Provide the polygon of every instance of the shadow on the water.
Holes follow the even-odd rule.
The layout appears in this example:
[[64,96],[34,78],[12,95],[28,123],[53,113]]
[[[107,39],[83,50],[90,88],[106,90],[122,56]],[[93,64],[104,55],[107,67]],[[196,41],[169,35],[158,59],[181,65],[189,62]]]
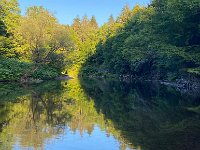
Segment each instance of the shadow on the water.
[[126,83],[117,81],[113,81],[89,79],[81,79],[81,84],[86,94],[94,100],[97,111],[102,113],[105,115],[105,119],[111,120],[113,123],[115,128],[121,131],[123,137],[136,146],[141,146],[141,150],[192,150],[198,150],[200,146],[200,107],[200,97],[196,96],[195,97],[184,95],[172,88],[161,85],[148,82],[140,83],[142,82]]

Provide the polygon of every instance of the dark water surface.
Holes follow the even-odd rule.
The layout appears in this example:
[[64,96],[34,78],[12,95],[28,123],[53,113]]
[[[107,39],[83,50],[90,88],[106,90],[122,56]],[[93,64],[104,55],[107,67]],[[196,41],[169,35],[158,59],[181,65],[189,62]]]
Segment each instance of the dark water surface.
[[23,149],[68,150],[66,149],[83,150],[127,150],[131,149],[138,150],[199,150],[200,146],[200,95],[193,93],[186,94],[180,92],[173,88],[149,82],[140,83],[142,82],[126,83],[117,81],[97,80],[83,80],[73,79],[73,80],[58,82],[47,82],[36,85],[25,85],[0,83],[0,150]]

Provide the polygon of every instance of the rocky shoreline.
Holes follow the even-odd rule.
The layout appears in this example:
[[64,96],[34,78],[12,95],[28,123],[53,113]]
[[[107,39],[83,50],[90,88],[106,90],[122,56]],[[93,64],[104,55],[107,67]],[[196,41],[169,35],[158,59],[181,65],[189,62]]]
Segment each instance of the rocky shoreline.
[[173,81],[167,80],[160,80],[155,78],[148,79],[141,77],[137,77],[133,75],[124,75],[116,76],[118,75],[113,75],[107,74],[109,75],[101,75],[99,76],[91,75],[87,77],[92,78],[100,78],[98,79],[105,78],[113,78],[118,79],[123,82],[127,82],[129,83],[137,81],[141,81],[156,82],[163,85],[169,86],[175,88],[182,93],[185,93],[191,95],[200,95],[200,78],[183,78],[177,79]]
[[186,94],[195,96],[196,94],[196,96],[200,95],[200,80],[198,79],[193,80],[183,79],[177,79],[177,80],[173,82],[167,81],[160,81],[161,84],[172,87],[176,88],[176,90],[180,91],[182,93],[186,93]]

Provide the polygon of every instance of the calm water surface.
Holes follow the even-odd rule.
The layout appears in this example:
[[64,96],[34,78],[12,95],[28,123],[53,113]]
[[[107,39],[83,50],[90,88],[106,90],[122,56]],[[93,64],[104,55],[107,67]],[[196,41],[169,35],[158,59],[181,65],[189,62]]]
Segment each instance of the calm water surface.
[[116,81],[100,80],[82,80],[74,79],[72,80],[59,82],[51,81],[36,85],[25,85],[0,83],[0,150],[7,150],[14,149],[19,150],[23,149],[34,150],[64,150],[68,149],[73,150],[143,150],[199,150],[200,146],[200,94],[189,92],[190,93],[181,92],[173,88],[153,83],[147,82],[142,83],[140,82],[128,83]]

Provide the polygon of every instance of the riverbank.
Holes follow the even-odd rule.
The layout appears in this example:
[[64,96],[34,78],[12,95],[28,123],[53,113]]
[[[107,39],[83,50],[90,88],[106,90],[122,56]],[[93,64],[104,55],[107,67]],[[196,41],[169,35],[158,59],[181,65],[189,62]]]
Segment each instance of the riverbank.
[[29,78],[25,79],[27,80],[19,81],[15,80],[15,81],[4,80],[0,80],[0,83],[15,83],[30,84],[38,84],[43,82],[46,81],[59,80],[57,81],[65,80],[69,80],[74,78],[67,75],[62,75],[64,76],[61,76],[54,78],[46,80],[39,79]]
[[122,81],[120,82],[133,83],[139,81],[144,82],[142,81],[152,82],[160,84],[171,87],[175,88],[176,90],[182,92],[180,93],[185,93],[189,95],[200,95],[200,79],[198,78],[182,78],[174,80],[164,80],[153,78],[151,78],[137,77],[133,75],[123,75],[109,74],[103,75],[98,75],[80,76],[82,77],[92,79],[96,78],[99,79],[112,79]]
[[31,62],[23,62],[16,59],[12,59],[3,57],[0,57],[0,82],[12,82],[27,83],[31,84],[36,83],[40,83],[47,80],[67,80],[72,78],[65,74],[60,73],[62,72],[61,71],[50,65],[45,64],[45,65],[39,64],[41,65],[37,64],[37,65]]

